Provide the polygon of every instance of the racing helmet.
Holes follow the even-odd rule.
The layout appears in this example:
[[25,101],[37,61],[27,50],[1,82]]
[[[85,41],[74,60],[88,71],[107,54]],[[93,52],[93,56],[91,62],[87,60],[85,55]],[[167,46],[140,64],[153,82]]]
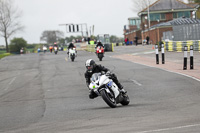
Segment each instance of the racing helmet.
[[88,59],[85,64],[87,71],[91,73],[93,71],[96,64],[94,60],[90,59]]

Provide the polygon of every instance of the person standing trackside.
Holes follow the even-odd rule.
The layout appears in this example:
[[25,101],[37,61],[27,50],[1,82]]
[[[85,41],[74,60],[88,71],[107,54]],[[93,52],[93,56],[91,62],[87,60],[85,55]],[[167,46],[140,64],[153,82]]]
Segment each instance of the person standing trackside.
[[138,44],[138,38],[139,37],[135,36],[135,41],[136,47]]
[[146,43],[148,46],[149,42],[149,36],[147,36],[146,39]]
[[87,38],[88,44],[90,44],[90,37]]
[[127,38],[126,37],[124,41],[126,45],[127,42]]
[[24,51],[23,46],[20,50],[20,54],[23,54]]

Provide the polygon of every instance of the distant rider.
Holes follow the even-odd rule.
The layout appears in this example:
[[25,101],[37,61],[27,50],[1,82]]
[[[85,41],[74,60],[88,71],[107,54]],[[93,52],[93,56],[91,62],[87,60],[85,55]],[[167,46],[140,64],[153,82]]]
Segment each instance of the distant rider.
[[[69,54],[69,49],[74,48],[75,47],[73,43],[74,42],[71,42],[68,47],[68,53],[67,51],[68,57],[70,57]],[[76,52],[76,57],[77,55],[77,50]]]
[[[86,84],[89,89],[90,79],[91,78],[93,73],[105,72],[106,74],[107,75],[114,81],[121,91],[121,92],[125,94],[126,92],[123,88],[123,87],[118,80],[116,75],[115,74],[110,72],[109,69],[106,68],[106,67],[99,65],[96,64],[94,60],[90,59],[89,58],[86,62],[85,67],[86,65],[86,70],[85,74]],[[92,90],[90,90],[89,98],[92,99],[96,97],[97,97],[96,93]]]
[[68,47],[68,52],[69,50],[69,49],[74,47],[74,44],[72,43],[70,43]]
[[[98,40],[96,45],[95,48],[95,52],[97,55],[96,51],[97,52],[96,50],[98,46],[99,48],[99,46],[104,48],[104,46],[101,42],[101,41]],[[104,57],[104,54],[103,55]]]
[[96,44],[95,49],[99,46],[103,47],[104,49],[104,45],[100,42],[102,41],[97,41],[97,46]]

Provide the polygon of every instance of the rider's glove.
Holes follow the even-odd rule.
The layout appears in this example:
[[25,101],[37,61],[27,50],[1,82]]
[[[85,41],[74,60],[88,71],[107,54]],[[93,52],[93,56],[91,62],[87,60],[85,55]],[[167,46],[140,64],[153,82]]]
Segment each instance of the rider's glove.
[[110,77],[111,76],[111,72],[109,71],[108,71],[105,73],[107,74],[105,75]]
[[103,71],[101,71],[101,75],[104,75],[106,73]]

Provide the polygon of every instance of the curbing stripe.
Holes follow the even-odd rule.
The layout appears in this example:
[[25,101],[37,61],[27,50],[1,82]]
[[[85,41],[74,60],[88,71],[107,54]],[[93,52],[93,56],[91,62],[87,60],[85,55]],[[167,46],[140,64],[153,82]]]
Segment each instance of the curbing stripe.
[[191,40],[189,41],[166,41],[168,42],[163,41],[165,45],[165,50],[170,52],[172,51],[183,52],[184,46],[187,46],[188,47],[188,51],[190,51],[190,46],[193,45],[194,49],[194,51],[199,51],[200,53],[200,40],[195,40],[191,41]]

